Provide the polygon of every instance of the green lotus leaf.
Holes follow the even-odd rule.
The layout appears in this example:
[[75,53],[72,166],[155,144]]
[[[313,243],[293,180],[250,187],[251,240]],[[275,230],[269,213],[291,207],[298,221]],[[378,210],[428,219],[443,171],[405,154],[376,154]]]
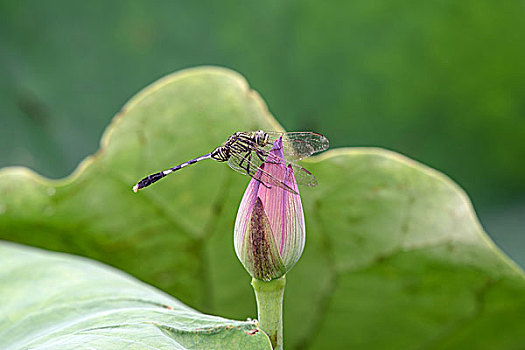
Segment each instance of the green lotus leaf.
[[176,300],[114,269],[86,259],[2,242],[0,246],[0,263],[3,268],[0,272],[0,293],[2,300],[0,307],[0,349],[9,349],[197,349],[237,348],[242,349],[272,349],[269,340],[253,321],[234,321],[199,313]]
[[[335,149],[303,163],[319,180],[318,188],[301,188],[307,227],[307,240],[304,255],[288,276],[285,297],[285,344],[290,349],[322,348],[399,349],[417,348],[460,349],[470,348],[517,349],[524,345],[525,274],[497,249],[480,227],[467,197],[452,181],[435,171],[392,152],[378,149]],[[232,171],[227,165],[208,160],[186,168],[135,194],[130,188],[142,177],[209,152],[237,130],[282,130],[259,97],[238,74],[222,68],[204,67],[182,71],[159,80],[132,98],[115,118],[103,136],[100,151],[84,161],[70,177],[56,181],[45,179],[25,168],[6,168],[0,172],[0,238],[30,245],[86,256],[117,267],[167,292],[199,311],[239,319],[256,316],[250,278],[235,257],[232,239],[236,211],[249,178]]]

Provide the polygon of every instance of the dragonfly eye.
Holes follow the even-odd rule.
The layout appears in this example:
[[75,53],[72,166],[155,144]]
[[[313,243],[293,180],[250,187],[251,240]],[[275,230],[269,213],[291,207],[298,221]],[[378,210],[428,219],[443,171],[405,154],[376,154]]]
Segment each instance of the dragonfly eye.
[[255,134],[255,143],[260,146],[263,147],[267,144],[268,138],[268,134],[267,134],[262,130],[258,130]]

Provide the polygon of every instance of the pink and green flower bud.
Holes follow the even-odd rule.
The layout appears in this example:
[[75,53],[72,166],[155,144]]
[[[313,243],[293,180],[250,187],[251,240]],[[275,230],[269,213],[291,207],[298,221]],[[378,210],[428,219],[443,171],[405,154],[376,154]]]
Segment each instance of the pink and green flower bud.
[[[237,256],[251,276],[260,280],[268,281],[283,276],[294,266],[303,252],[305,240],[305,226],[302,206],[296,181],[291,166],[286,166],[282,146],[282,139],[278,139],[274,144],[270,152],[271,161],[264,162],[260,167],[265,173],[258,172],[250,182],[243,196],[237,215],[234,234],[234,243]],[[296,194],[290,191],[274,185],[267,185],[262,177],[268,174],[281,181],[290,189],[294,190]]]

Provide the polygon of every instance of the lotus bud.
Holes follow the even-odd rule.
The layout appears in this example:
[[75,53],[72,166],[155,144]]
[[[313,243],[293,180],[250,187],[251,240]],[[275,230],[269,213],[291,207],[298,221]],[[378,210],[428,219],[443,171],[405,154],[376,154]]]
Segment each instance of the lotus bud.
[[[272,161],[265,161],[250,182],[241,201],[236,220],[234,234],[234,243],[236,254],[243,265],[252,277],[260,280],[267,281],[281,277],[293,267],[303,252],[305,240],[305,225],[302,205],[293,171],[291,166],[286,166],[282,147],[282,137],[274,143],[269,156]],[[268,185],[262,176],[268,177],[268,174],[284,183],[288,189],[274,185]]]

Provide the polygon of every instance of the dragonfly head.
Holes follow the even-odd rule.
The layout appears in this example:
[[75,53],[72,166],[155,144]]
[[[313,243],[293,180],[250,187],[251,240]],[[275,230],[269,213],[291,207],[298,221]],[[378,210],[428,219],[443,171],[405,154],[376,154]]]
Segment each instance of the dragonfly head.
[[254,137],[255,142],[258,146],[263,147],[268,143],[268,141],[269,135],[262,130],[259,130],[255,132]]

